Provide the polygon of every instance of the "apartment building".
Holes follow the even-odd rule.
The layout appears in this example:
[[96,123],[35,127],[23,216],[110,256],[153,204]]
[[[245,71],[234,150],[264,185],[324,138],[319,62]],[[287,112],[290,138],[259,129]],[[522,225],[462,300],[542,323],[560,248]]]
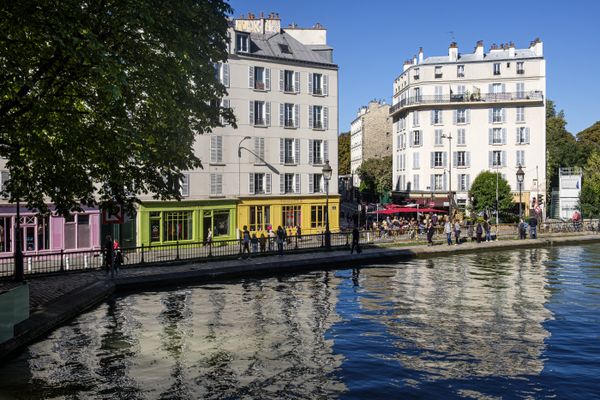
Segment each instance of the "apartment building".
[[357,188],[360,184],[360,179],[357,174],[357,170],[364,160],[392,155],[392,147],[390,141],[392,129],[392,119],[389,112],[390,106],[384,102],[380,101],[371,101],[368,105],[360,108],[355,119],[351,123],[351,171],[353,178],[353,185]]
[[329,186],[329,217],[331,230],[338,230],[339,197],[337,191],[338,67],[333,61],[333,49],[327,45],[327,30],[318,24],[310,28],[301,28],[294,25],[282,29],[279,15],[257,16],[250,14],[231,21],[229,32],[230,38],[228,62],[216,65],[215,72],[228,91],[222,105],[233,109],[237,122],[237,130],[230,126],[214,129],[212,133],[200,136],[195,144],[195,151],[205,168],[186,172],[182,188],[183,202],[158,202],[145,199],[138,212],[138,243],[148,244],[204,240],[211,228],[214,240],[238,238],[240,228],[247,226],[252,233],[264,233],[268,226],[301,227],[303,233],[322,232],[325,226],[326,182],[321,171],[328,160],[333,170]]
[[483,42],[479,41],[472,53],[460,54],[457,43],[451,43],[447,55],[424,58],[423,49],[411,60],[405,61],[402,73],[394,81],[393,104],[389,111],[394,123],[393,161],[394,197],[399,200],[409,200],[424,204],[433,201],[437,207],[447,205],[451,193],[460,207],[466,204],[471,183],[479,173],[486,170],[497,171],[508,181],[513,192],[515,202],[519,202],[519,188],[516,177],[516,171],[520,165],[526,174],[521,188],[524,210],[536,191],[545,186],[545,113],[546,71],[542,40],[534,39],[527,48],[517,49],[513,43],[494,45],[485,53]]

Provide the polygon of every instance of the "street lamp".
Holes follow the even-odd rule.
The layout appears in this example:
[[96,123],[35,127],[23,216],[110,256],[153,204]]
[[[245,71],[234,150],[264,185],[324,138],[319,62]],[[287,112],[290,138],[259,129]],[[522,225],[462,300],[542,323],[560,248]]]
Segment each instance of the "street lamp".
[[246,137],[242,138],[238,145],[238,197],[242,196],[241,195],[241,166],[240,168],[241,162],[241,153],[242,143],[246,140],[251,139],[251,137],[249,136],[244,136]]
[[327,159],[324,166],[322,170],[323,179],[325,180],[326,201],[325,218],[325,246],[327,250],[331,250],[331,234],[329,224],[329,211],[328,202],[329,182],[332,176],[332,169]]
[[522,184],[524,180],[524,176],[525,174],[523,170],[521,164],[518,164],[518,169],[516,173],[516,177],[519,189],[519,217],[522,218]]
[[448,139],[449,146],[448,153],[448,158],[447,158],[449,162],[448,164],[449,186],[449,192],[448,196],[449,202],[449,220],[452,221],[452,196],[451,181],[452,183],[451,174],[452,161],[451,144],[452,137],[450,134],[446,135],[447,134],[442,134],[441,137],[443,139]]

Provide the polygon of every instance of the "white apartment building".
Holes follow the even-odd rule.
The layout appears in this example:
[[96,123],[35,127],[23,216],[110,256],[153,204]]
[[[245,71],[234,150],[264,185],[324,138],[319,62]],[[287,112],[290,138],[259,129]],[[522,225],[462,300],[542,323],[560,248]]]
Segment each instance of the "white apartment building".
[[360,178],[358,177],[357,170],[362,163],[363,159],[363,134],[362,136],[363,119],[359,117],[366,111],[363,107],[359,112],[359,116],[351,122],[350,133],[350,143],[351,171],[354,188],[360,186]]
[[338,160],[337,150],[338,116],[338,68],[332,57],[333,49],[327,45],[327,30],[317,23],[313,28],[282,27],[277,13],[258,17],[251,13],[246,17],[232,19],[229,31],[230,41],[228,62],[216,65],[216,74],[229,93],[222,101],[222,106],[233,108],[238,129],[229,126],[221,127],[199,137],[194,147],[205,168],[187,172],[182,189],[184,199],[181,203],[145,201],[138,215],[139,243],[166,242],[176,240],[204,240],[210,227],[215,240],[235,238],[244,225],[252,232],[264,232],[268,226],[301,227],[304,233],[322,232],[325,224],[326,183],[321,172],[327,160],[334,171],[329,186],[329,217],[332,230],[337,230],[339,205],[337,178]]
[[516,172],[519,164],[526,173],[522,188],[522,202],[525,206],[530,203],[530,194],[545,186],[545,113],[546,71],[542,42],[536,38],[526,49],[516,49],[513,43],[492,46],[485,54],[482,40],[478,42],[473,53],[461,54],[456,43],[450,44],[447,55],[424,58],[422,48],[412,60],[405,62],[403,72],[394,82],[393,104],[390,110],[394,125],[393,170],[395,197],[416,200],[436,197],[447,202],[450,190],[459,205],[466,204],[471,183],[480,172],[487,170],[500,172],[509,183],[518,203],[519,189],[516,178]]

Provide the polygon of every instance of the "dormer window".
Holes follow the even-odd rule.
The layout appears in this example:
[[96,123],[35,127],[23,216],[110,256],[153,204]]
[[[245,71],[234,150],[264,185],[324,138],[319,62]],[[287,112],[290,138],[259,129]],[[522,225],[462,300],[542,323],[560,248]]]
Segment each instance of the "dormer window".
[[241,52],[248,53],[249,51],[249,36],[246,34],[242,34],[238,33],[236,36],[236,48],[237,52]]

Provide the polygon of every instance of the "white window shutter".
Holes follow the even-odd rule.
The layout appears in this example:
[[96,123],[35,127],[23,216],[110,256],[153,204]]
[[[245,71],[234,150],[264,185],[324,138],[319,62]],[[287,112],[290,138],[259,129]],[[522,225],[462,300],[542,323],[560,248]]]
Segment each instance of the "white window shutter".
[[190,175],[188,174],[183,174],[180,185],[181,195],[185,197],[189,196],[189,181]]
[[216,193],[216,175],[215,173],[211,173],[210,176],[210,195],[215,195]]
[[217,136],[211,136],[210,145],[210,162],[212,163],[216,163],[217,161]]
[[280,173],[279,175],[280,189],[280,193],[283,194],[285,193],[285,175],[284,173]]
[[465,158],[466,166],[469,167],[470,167],[470,151],[466,151],[468,152],[465,152],[465,157],[466,159]]
[[313,147],[314,145],[314,141],[310,139],[308,141],[308,162],[309,164],[313,164],[314,156],[314,151]]
[[328,107],[323,107],[323,127],[326,131],[328,128]]
[[253,101],[249,101],[249,125],[254,125],[254,114],[255,102]]
[[301,181],[300,183],[301,177],[300,179],[301,175],[298,173],[296,173],[294,177],[295,193],[299,194],[301,190]]
[[521,144],[520,139],[520,127],[516,127],[516,139],[515,143],[517,144]]
[[325,74],[322,76],[323,88],[323,94],[326,96],[328,96],[328,91],[329,87],[328,76],[329,75]]
[[454,167],[457,167],[458,165],[458,161],[457,152],[453,152],[452,159],[453,157],[452,163]]
[[439,110],[439,123],[442,124],[443,124],[443,111],[441,110]]
[[300,120],[300,115],[299,117],[300,112],[300,108],[299,104],[295,104],[294,107],[294,126],[297,128],[301,127],[300,126],[299,122]]
[[308,93],[312,95],[313,93],[313,75],[312,73],[308,73]]
[[254,68],[253,66],[249,66],[249,78],[248,82],[249,88],[254,89]]
[[223,144],[222,142],[223,138],[222,136],[218,136],[216,137],[217,141],[217,162],[219,163],[223,162]]
[[280,155],[279,159],[281,164],[284,164],[285,160],[285,140],[284,138],[280,138],[279,140],[280,144]]
[[260,161],[259,157],[261,153],[260,152],[260,142],[262,138],[256,137],[254,139],[254,147],[255,159],[255,163],[259,163]]
[[493,108],[490,108],[488,111],[488,117],[489,123],[493,123]]
[[529,144],[530,142],[530,128],[528,127],[526,128],[525,129],[526,143]]
[[249,190],[249,194],[255,194],[254,181],[254,173],[249,173]]
[[315,174],[308,174],[308,189],[309,193],[314,193],[314,182],[313,175]]
[[223,69],[223,84],[225,87],[229,87],[230,83],[229,65],[228,63],[224,63],[223,65],[222,63]]
[[501,165],[504,167],[506,166],[507,162],[506,155],[506,151],[502,151],[501,156],[502,160],[500,161],[502,161]]
[[435,190],[435,178],[433,174],[431,174],[430,177],[430,190],[433,191]]
[[294,90],[296,93],[300,93],[300,72],[294,72]]
[[435,164],[435,152],[431,152],[430,155],[431,156],[430,159],[431,163],[430,167],[433,168]]
[[266,126],[270,126],[271,124],[271,102],[265,102],[265,124]]
[[443,174],[443,190],[445,191],[449,190],[447,188],[447,175],[445,174]]
[[267,91],[271,90],[271,69],[269,68],[265,68],[265,88]]
[[489,159],[489,168],[491,169],[493,166],[493,151],[489,151],[488,157]]
[[309,128],[314,128],[313,113],[313,106],[309,105],[308,108],[308,122]]
[[507,144],[507,135],[506,128],[502,128],[502,144]]
[[505,123],[506,121],[506,108],[502,108],[501,111],[501,115],[502,123]]
[[282,93],[284,90],[284,75],[285,71],[283,70],[279,70],[279,89]]
[[448,166],[448,162],[447,158],[448,154],[445,152],[443,152],[442,155],[442,163],[443,167],[447,167]]
[[323,162],[329,160],[328,147],[328,142],[327,140],[323,140]]
[[279,122],[280,126],[283,127],[284,125],[285,103],[280,103],[279,112],[279,117],[280,115]]
[[457,110],[453,110],[453,124],[456,125],[457,123],[458,112]]
[[434,117],[435,111],[433,110],[431,110],[430,115],[430,122],[432,126],[434,123]]
[[470,109],[467,109],[466,112],[466,123],[469,124],[470,124],[471,120],[471,116]]
[[266,175],[265,173],[265,192],[266,194],[270,194],[272,189],[272,175],[271,173],[267,173]]
[[502,93],[506,93],[506,86],[503,82],[501,87],[502,89]]
[[297,138],[295,139],[294,140],[294,144],[295,156],[294,161],[296,164],[300,164],[300,140],[301,139]]
[[489,128],[489,145],[492,145],[493,143],[493,128]]

